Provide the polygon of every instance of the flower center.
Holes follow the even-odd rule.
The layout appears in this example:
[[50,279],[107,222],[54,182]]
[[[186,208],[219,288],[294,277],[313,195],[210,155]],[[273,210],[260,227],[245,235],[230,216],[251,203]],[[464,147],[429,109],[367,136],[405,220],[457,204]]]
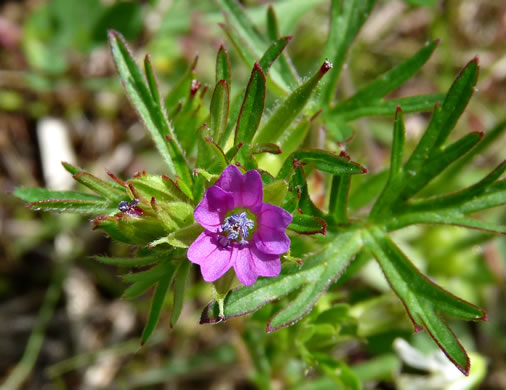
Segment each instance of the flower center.
[[254,229],[255,225],[253,220],[249,219],[247,212],[242,212],[239,214],[233,214],[227,217],[222,225],[223,232],[229,233],[226,236],[227,240],[237,240],[244,241],[244,239],[248,238],[250,230]]

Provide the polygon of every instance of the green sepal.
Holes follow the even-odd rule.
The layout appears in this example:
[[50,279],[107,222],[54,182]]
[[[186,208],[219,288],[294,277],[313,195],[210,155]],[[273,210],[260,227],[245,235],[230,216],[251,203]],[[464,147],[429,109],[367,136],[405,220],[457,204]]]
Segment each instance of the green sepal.
[[184,227],[168,235],[166,241],[170,245],[180,248],[188,248],[197,238],[204,230],[199,224],[196,223],[191,225]]
[[135,216],[131,216],[127,214],[120,213],[114,216],[98,217],[93,221],[94,229],[100,229],[104,231],[112,238],[122,242],[137,245],[146,245],[160,237],[166,234],[166,232],[158,219],[151,216],[145,216],[139,217]]
[[140,198],[148,202],[154,197],[159,202],[165,202],[180,201],[190,203],[191,201],[181,190],[175,183],[166,177],[148,174],[145,172],[141,172],[126,182],[132,185]]

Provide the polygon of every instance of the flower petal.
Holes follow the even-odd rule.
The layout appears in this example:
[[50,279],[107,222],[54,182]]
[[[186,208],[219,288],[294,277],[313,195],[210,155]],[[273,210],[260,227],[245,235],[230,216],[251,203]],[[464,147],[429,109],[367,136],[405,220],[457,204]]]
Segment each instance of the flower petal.
[[248,208],[253,211],[259,208],[262,203],[263,195],[263,190],[261,177],[257,170],[248,171],[243,175],[235,165],[229,165],[224,171],[215,185],[232,194],[234,198],[234,207],[241,207]]
[[258,250],[262,252],[267,254],[278,255],[282,254],[288,251],[290,247],[290,240],[284,231],[285,230],[274,229],[267,226],[260,225],[257,231],[253,235],[251,240]]
[[261,252],[257,249],[255,245],[251,245],[250,248],[252,257],[256,271],[259,276],[270,277],[274,277],[279,275],[281,270],[281,263],[279,255],[272,255]]
[[288,225],[292,222],[293,218],[291,214],[287,211],[277,206],[271,204],[263,203],[258,216],[258,222],[259,226],[266,226],[273,229],[283,230],[284,231]]
[[249,245],[238,246],[234,247],[235,256],[234,267],[237,277],[241,283],[247,286],[254,284],[256,282],[258,275],[255,268],[254,263],[250,249]]
[[206,231],[200,234],[200,235],[192,244],[188,250],[187,255],[188,259],[192,262],[200,265],[203,277],[206,282],[214,282],[226,273],[233,263],[233,255],[232,247],[229,246],[224,248],[218,242],[218,235]]
[[232,195],[215,185],[208,188],[201,202],[199,203],[194,212],[194,218],[205,229],[215,233],[221,230],[221,226],[224,216],[229,210],[233,209],[233,199]]

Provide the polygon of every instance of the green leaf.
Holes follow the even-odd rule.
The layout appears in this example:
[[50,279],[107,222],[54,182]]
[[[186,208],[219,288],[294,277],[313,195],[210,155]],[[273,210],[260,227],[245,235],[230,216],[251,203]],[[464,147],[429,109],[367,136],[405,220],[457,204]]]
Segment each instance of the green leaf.
[[192,262],[183,260],[182,264],[178,269],[175,277],[174,288],[174,299],[172,311],[170,321],[170,326],[173,327],[176,323],[181,313],[183,307],[185,292],[186,285]]
[[339,176],[335,175],[337,176],[333,176],[332,181],[330,197],[329,202],[329,215],[334,217],[335,221],[338,223],[345,223],[348,221],[347,214],[347,208],[350,184],[351,184],[351,175],[343,175]]
[[506,121],[502,121],[486,132],[480,143],[446,170],[443,174],[438,177],[431,185],[436,185],[439,183],[447,183],[453,181],[463,169],[468,164],[478,155],[479,155],[483,152],[498,139],[503,135],[506,128]]
[[284,160],[292,153],[296,151],[298,147],[302,144],[308,133],[311,127],[312,121],[308,119],[303,119],[298,123],[291,126],[282,133],[277,142],[280,147],[282,152],[280,157]]
[[150,280],[146,280],[148,281],[139,281],[132,284],[126,289],[125,290],[122,295],[122,298],[127,299],[133,299],[138,297],[144,293],[149,289],[155,285],[156,281]]
[[282,151],[280,147],[276,144],[269,143],[265,143],[263,144],[257,144],[251,148],[251,154],[258,154],[267,153],[274,154],[278,155],[282,153]]
[[395,114],[397,106],[400,106],[405,113],[409,113],[431,111],[435,104],[444,100],[445,94],[439,93],[434,94],[406,97],[384,101],[380,100],[368,103],[361,106],[350,107],[349,109],[343,110],[331,110],[325,114],[328,118],[338,117],[341,121],[346,122],[352,121],[359,118],[368,116],[391,115]]
[[418,171],[409,171],[407,165],[404,173],[405,183],[403,190],[400,192],[399,197],[404,200],[409,198],[418,192],[431,180],[438,175],[452,163],[471,149],[481,140],[483,133],[473,132],[463,137],[459,140],[440,151],[433,154]]
[[448,92],[443,104],[441,118],[439,118],[439,133],[434,145],[434,149],[441,147],[445,142],[449,134],[455,126],[457,121],[466,107],[473,93],[474,93],[479,71],[478,59],[477,57],[469,62],[463,70],[459,74]]
[[385,186],[389,175],[389,171],[385,170],[372,175],[367,175],[363,182],[354,189],[351,192],[348,205],[351,211],[355,211],[371,203],[378,195]]
[[[224,309],[225,319],[247,314],[256,310],[273,300],[277,299],[299,288],[303,287],[302,291],[294,301],[270,320],[266,331],[272,331],[292,324],[308,313],[321,295],[340,274],[344,269],[353,255],[359,250],[361,243],[359,232],[345,232],[340,234],[327,246],[320,252],[305,259],[303,264],[300,268],[294,264],[288,264],[283,267],[280,276],[273,278],[261,278],[254,285],[238,289],[229,293],[224,303]],[[204,311],[201,319],[201,323],[217,321],[209,317],[210,314],[217,313],[218,305],[212,302]]]
[[[177,175],[189,186],[191,183],[191,177],[181,147],[175,139],[175,135],[161,106],[152,97],[151,93],[146,84],[142,73],[134,60],[132,55],[128,46],[120,34],[112,30],[109,33],[109,40],[116,66],[124,87],[133,105],[153,139],[158,150],[166,162],[172,174]],[[167,134],[173,142],[166,142],[165,137]]]
[[367,173],[367,170],[359,164],[336,155],[330,152],[314,149],[307,149],[295,152],[288,158],[286,160],[279,172],[277,178],[282,179],[288,179],[292,174],[294,170],[294,162],[303,163],[314,164],[316,168],[324,172],[330,173],[334,175],[340,175],[349,174],[351,175]]
[[226,82],[229,87],[231,86],[231,66],[230,59],[228,53],[222,44],[219,49],[217,54],[215,76],[215,82],[218,83],[222,80]]
[[82,184],[103,197],[112,201],[117,202],[128,199],[126,188],[114,182],[107,182],[92,175],[91,174],[69,164],[70,163],[63,162],[62,164],[66,170],[70,172],[75,180]]
[[[407,213],[396,216],[393,220],[386,222],[385,227],[391,231],[399,229],[403,227],[415,224],[435,224],[454,225],[468,228],[481,230],[506,235],[506,226],[482,221],[467,216],[463,213],[457,210],[449,209],[451,210],[445,210],[433,212],[429,211]],[[503,204],[506,202],[506,191],[502,194]]]
[[349,390],[361,390],[362,388],[361,383],[359,379],[351,368],[343,362],[331,358],[328,354],[322,353],[315,353],[311,355],[316,361],[316,367],[326,376],[331,378],[336,384],[337,388]]
[[401,172],[403,161],[403,156],[405,140],[405,128],[404,124],[403,113],[400,107],[398,107],[396,113],[394,124],[393,137],[390,168],[389,177],[389,181],[394,180],[392,179],[401,174]]
[[129,257],[114,257],[96,256],[95,260],[105,264],[115,265],[119,267],[139,267],[144,266],[151,265],[160,261],[162,257],[159,253],[155,255],[152,255],[136,257],[133,258]]
[[467,354],[452,332],[439,316],[438,312],[443,312],[464,320],[486,320],[486,315],[481,309],[452,295],[435,284],[421,274],[389,238],[380,229],[376,228],[364,233],[364,241],[378,261],[385,275],[393,289],[402,301],[410,316],[417,332],[425,327],[429,334],[448,357],[464,374],[468,374],[470,366]]
[[304,107],[321,79],[332,67],[331,62],[325,61],[317,72],[306,82],[293,91],[281,104],[271,116],[266,124],[258,133],[255,139],[255,143],[263,143],[276,142],[280,137],[285,129],[289,126]]
[[144,66],[150,92],[151,92],[151,96],[155,104],[161,106],[161,102],[158,85],[155,74],[152,67],[151,60],[149,54],[145,56]]
[[376,79],[368,84],[351,97],[337,104],[332,110],[334,112],[346,112],[361,107],[365,107],[377,101],[402,85],[409,79],[424,65],[438,45],[439,41],[432,41],[413,56],[396,67],[381,75]]
[[292,223],[287,228],[298,233],[305,234],[315,234],[319,233],[325,236],[327,228],[327,223],[321,218],[308,215],[300,214],[294,214]]
[[327,106],[333,103],[335,91],[343,65],[346,60],[346,55],[350,45],[370,13],[375,2],[374,0],[350,0],[346,1],[336,0],[332,0],[331,5],[329,34],[324,52],[325,56],[330,59],[334,66],[334,70],[326,80],[322,84],[322,93],[321,97],[323,104]]
[[430,156],[435,153],[445,140],[465,108],[474,89],[478,75],[478,69],[477,60],[475,59],[468,64],[462,71],[451,86],[441,107],[436,107],[428,128],[404,167],[406,171],[418,172]]
[[[110,28],[121,32],[126,39],[133,39],[137,37],[142,30],[143,25],[142,10],[141,4],[133,2],[117,2],[111,6],[102,14],[100,18],[92,28],[92,35],[95,42],[99,43],[106,42],[107,38],[107,33]],[[66,15],[66,19],[71,16]],[[90,25],[87,26],[89,29]]]
[[229,85],[226,80],[223,79],[218,81],[212,96],[210,110],[210,131],[215,142],[219,145],[224,145],[226,141],[224,138],[228,122],[229,104]]
[[[279,65],[281,77],[282,77],[288,86],[293,87],[300,85],[300,79],[295,68],[288,57],[286,53],[282,53],[279,60]],[[273,42],[278,40],[280,37],[278,22],[273,6],[269,5],[267,12],[267,33],[269,40]]]
[[275,41],[271,44],[258,62],[264,73],[267,73],[271,66],[274,62],[281,54],[286,47],[289,42],[292,38],[292,36],[286,36],[288,37],[283,37]]
[[94,215],[101,214],[108,214],[117,210],[117,206],[106,203],[104,201],[84,200],[51,199],[51,200],[38,201],[30,203],[29,207],[33,210],[40,211],[71,212],[83,214],[90,214]]
[[235,144],[242,142],[247,145],[251,142],[260,122],[264,108],[265,100],[265,77],[264,73],[258,64],[255,64],[248,84],[238,119],[235,135]]
[[[228,26],[220,25],[224,30],[234,46],[238,51],[241,57],[248,67],[253,66],[254,61],[263,53],[267,45],[265,38],[258,31],[242,8],[236,0],[217,0],[218,5],[222,9],[230,23]],[[269,83],[275,92],[283,95],[287,93],[288,87],[277,70],[273,70],[272,75],[272,79]]]
[[163,274],[158,281],[152,300],[149,316],[141,337],[141,345],[144,345],[153,332],[158,322],[165,298],[168,290],[176,272],[180,265],[180,263],[176,265],[169,261],[165,266],[166,267]]
[[[268,75],[270,67],[289,41],[288,37],[282,38],[278,41],[272,43],[259,61],[258,64],[265,75]],[[225,135],[224,140],[227,140],[230,133],[234,125],[237,121],[246,93],[246,87],[237,94],[232,102],[230,112],[230,118]],[[246,61],[247,64],[254,63],[253,56],[250,60]],[[270,80],[266,79],[266,84],[268,84]]]
[[401,209],[402,212],[425,211],[431,211],[448,208],[457,209],[463,204],[468,201],[476,201],[477,197],[483,195],[488,188],[498,179],[499,179],[506,169],[506,161],[504,161],[484,178],[477,183],[456,193],[422,200],[414,200]]
[[18,187],[13,191],[13,195],[17,197],[26,202],[33,202],[51,200],[70,200],[89,201],[104,202],[106,199],[93,195],[73,192],[61,191],[54,191],[43,188],[37,187]]
[[169,112],[173,112],[176,108],[182,99],[186,97],[189,93],[192,81],[195,77],[194,70],[197,64],[198,60],[198,56],[196,56],[194,60],[190,66],[187,70],[172,89],[165,99],[165,106]]

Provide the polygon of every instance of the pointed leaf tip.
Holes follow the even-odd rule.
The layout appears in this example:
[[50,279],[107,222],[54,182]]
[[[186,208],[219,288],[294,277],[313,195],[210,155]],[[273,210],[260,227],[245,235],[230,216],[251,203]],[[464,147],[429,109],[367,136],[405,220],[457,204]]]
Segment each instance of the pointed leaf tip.
[[323,75],[327,73],[333,66],[331,62],[327,59],[326,58],[320,69],[320,71]]

